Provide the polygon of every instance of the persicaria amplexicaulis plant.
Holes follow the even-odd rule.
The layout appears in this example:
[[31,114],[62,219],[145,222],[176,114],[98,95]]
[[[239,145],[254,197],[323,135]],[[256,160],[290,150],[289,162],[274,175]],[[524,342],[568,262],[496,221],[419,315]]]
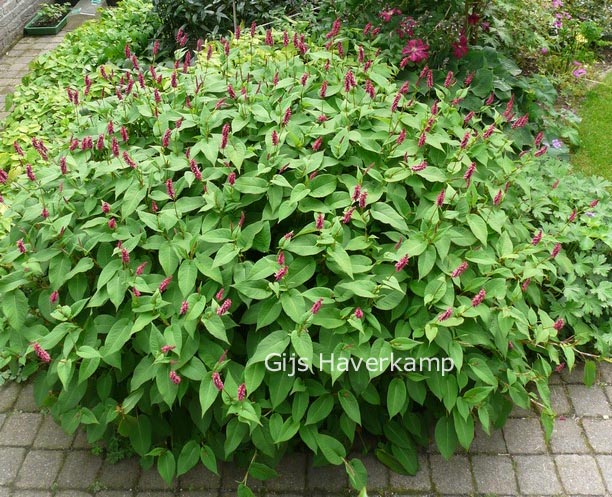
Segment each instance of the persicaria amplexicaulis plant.
[[[570,366],[579,344],[568,339],[570,330],[584,325],[580,317],[540,307],[545,298],[559,291],[551,282],[570,261],[561,246],[570,228],[542,228],[521,212],[532,192],[526,172],[542,153],[540,144],[519,153],[502,130],[504,114],[483,101],[482,110],[468,116],[459,103],[473,91],[452,78],[437,87],[426,67],[410,86],[393,80],[396,70],[360,47],[345,46],[340,57],[334,27],[329,49],[307,45],[301,34],[268,32],[207,44],[180,70],[161,66],[150,69],[108,67],[88,75],[92,91],[80,98],[70,138],[58,156],[47,156],[41,141],[31,142],[38,152],[7,205],[14,227],[0,243],[2,322],[0,367],[28,376],[38,370],[35,393],[68,432],[85,423],[91,443],[119,432],[146,462],[154,460],[166,481],[186,472],[200,460],[215,472],[217,460],[246,460],[249,474],[262,474],[261,465],[271,465],[298,439],[321,461],[345,466],[355,488],[365,486],[365,468],[347,455],[360,430],[378,436],[377,457],[396,471],[413,474],[417,468],[416,445],[428,445],[429,420],[435,421],[435,439],[444,457],[471,443],[476,422],[488,430],[503,423],[513,402],[525,408],[537,402],[548,432],[553,419],[546,379],[563,358]],[[413,360],[451,358],[455,368],[444,373],[390,368],[391,357]],[[295,353],[310,369],[293,376],[266,367],[268,356]],[[378,370],[333,368],[322,357],[338,360],[384,358],[387,364]],[[574,227],[599,206],[585,202],[569,206]],[[177,51],[177,67],[186,60],[187,48]]]

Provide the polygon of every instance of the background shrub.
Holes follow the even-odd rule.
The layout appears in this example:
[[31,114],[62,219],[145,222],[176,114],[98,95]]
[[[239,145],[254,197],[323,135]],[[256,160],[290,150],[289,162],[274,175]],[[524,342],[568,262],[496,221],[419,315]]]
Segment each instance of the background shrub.
[[[529,147],[515,145],[505,126],[519,130],[525,121],[506,104],[499,110],[476,92],[478,75],[468,87],[448,74],[444,85],[434,85],[427,70],[411,84],[396,84],[394,68],[350,43],[339,53],[335,32],[329,50],[310,44],[301,33],[272,32],[206,44],[195,59],[183,49],[174,67],[141,68],[137,60],[123,72],[89,75],[100,90],[72,103],[76,117],[68,123],[70,140],[58,155],[49,155],[37,138],[18,153],[27,176],[9,186],[11,231],[0,243],[0,370],[26,378],[36,372],[35,395],[69,433],[86,424],[89,442],[125,436],[146,466],[154,463],[168,482],[201,461],[214,472],[218,460],[244,461],[249,476],[266,479],[285,451],[301,443],[315,454],[315,461],[345,466],[355,488],[362,488],[367,480],[364,466],[346,457],[359,429],[377,437],[376,456],[395,471],[413,474],[417,469],[416,446],[428,444],[431,420],[440,452],[447,458],[459,447],[469,448],[477,421],[487,430],[503,424],[514,402],[524,408],[537,403],[548,435],[553,421],[547,379],[553,369],[594,347],[603,347],[591,317],[575,307],[564,314],[550,302],[572,282],[571,229],[591,221],[581,214],[599,211],[588,188],[571,199],[543,198],[529,176],[547,150],[540,135]],[[453,358],[457,368],[445,376],[436,371],[332,371],[318,359],[333,353],[338,358]],[[264,359],[268,353],[292,353],[313,363],[313,368],[294,377],[265,370]],[[472,115],[461,110],[461,98],[482,97],[482,106]],[[571,207],[577,213],[562,228],[548,219],[563,218]]]

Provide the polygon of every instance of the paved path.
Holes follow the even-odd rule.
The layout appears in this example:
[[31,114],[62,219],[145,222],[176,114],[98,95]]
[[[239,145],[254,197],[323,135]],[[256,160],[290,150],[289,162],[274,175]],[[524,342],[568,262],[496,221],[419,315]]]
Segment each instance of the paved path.
[[22,38],[5,54],[0,53],[0,120],[6,117],[5,104],[6,95],[13,92],[16,86],[20,83],[21,79],[28,71],[28,64],[42,53],[54,48],[62,42],[66,34],[84,22],[93,18],[98,6],[91,4],[91,0],[81,0],[73,9],[80,9],[78,14],[70,16],[66,27],[58,35],[35,37],[27,36]]
[[[526,411],[515,410],[503,431],[495,432],[491,438],[479,432],[469,453],[456,455],[447,462],[433,449],[420,455],[422,469],[415,477],[407,477],[393,474],[372,458],[364,459],[370,475],[370,495],[469,496],[612,496],[612,364],[601,366],[597,385],[589,389],[581,384],[582,371],[553,378],[552,392],[555,407],[559,415],[551,442],[546,444],[538,418]],[[229,465],[223,465],[220,478],[201,467],[180,478],[174,487],[168,488],[155,471],[141,471],[136,459],[129,459],[113,465],[92,454],[82,433],[66,436],[48,415],[39,412],[34,403],[31,385],[8,383],[0,388],[0,497],[156,497],[177,496],[230,497],[243,473]],[[348,487],[344,469],[340,467],[313,468],[308,457],[293,454],[279,466],[280,478],[255,487],[258,495],[288,497],[346,496]]]

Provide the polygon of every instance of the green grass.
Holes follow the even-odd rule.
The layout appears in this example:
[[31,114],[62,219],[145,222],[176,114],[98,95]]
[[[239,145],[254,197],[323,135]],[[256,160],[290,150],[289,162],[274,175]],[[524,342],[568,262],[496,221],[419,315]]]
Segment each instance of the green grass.
[[581,141],[581,146],[573,156],[571,162],[578,169],[589,175],[600,175],[612,181],[612,148],[610,144],[612,137],[612,72],[610,72],[604,80],[588,92],[579,112],[582,119],[579,129],[579,133]]

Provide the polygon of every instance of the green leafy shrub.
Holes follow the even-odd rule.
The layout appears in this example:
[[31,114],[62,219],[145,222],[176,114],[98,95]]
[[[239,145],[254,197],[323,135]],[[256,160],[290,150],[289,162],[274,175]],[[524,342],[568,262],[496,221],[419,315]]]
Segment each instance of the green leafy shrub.
[[[124,55],[124,46],[129,43],[134,54],[140,57],[144,54],[159,22],[151,12],[151,3],[143,0],[124,0],[119,8],[102,10],[101,19],[91,23],[87,23],[67,34],[63,43],[53,50],[39,56],[31,65],[31,69],[12,95],[7,95],[6,108],[12,111],[0,126],[0,167],[8,171],[13,166],[19,166],[20,158],[13,148],[14,141],[22,144],[35,135],[44,142],[53,155],[54,146],[66,139],[69,128],[68,124],[74,117],[74,110],[66,96],[66,89],[70,87],[82,93],[86,85],[84,79],[102,64],[109,64],[108,71],[121,71],[123,66],[129,64]],[[101,96],[102,86],[95,84],[88,90],[97,97]],[[22,169],[17,169],[14,174],[19,174]],[[26,160],[34,160],[31,155]],[[108,85],[104,90],[109,91]]]
[[[356,489],[367,483],[364,465],[346,455],[360,430],[377,437],[376,456],[395,471],[413,474],[417,469],[416,446],[429,444],[430,420],[435,424],[435,440],[445,458],[471,443],[477,421],[487,430],[503,424],[512,406],[539,405],[548,434],[553,427],[547,378],[564,360],[571,366],[579,344],[565,338],[570,329],[581,332],[580,345],[591,347],[598,332],[575,311],[567,323],[548,305],[550,292],[563,292],[559,269],[573,262],[563,246],[570,228],[554,230],[532,210],[542,203],[528,174],[547,150],[540,138],[518,158],[510,136],[499,130],[510,114],[484,103],[473,115],[462,112],[457,103],[474,92],[450,78],[446,85],[432,86],[427,73],[412,85],[394,83],[394,68],[351,45],[343,58],[335,50],[306,45],[299,34],[270,32],[266,35],[208,44],[193,60],[181,50],[175,67],[156,67],[144,74],[92,76],[93,83],[118,89],[81,98],[69,126],[70,146],[50,157],[34,135],[37,159],[26,163],[30,148],[22,153],[26,178],[12,185],[8,214],[14,226],[0,244],[0,370],[27,377],[37,372],[35,394],[69,433],[86,424],[89,442],[125,436],[147,466],[155,463],[167,482],[201,462],[215,472],[218,459],[245,462],[248,476],[268,479],[284,451],[303,444],[315,454],[315,462],[344,464]],[[312,368],[292,375],[265,367],[269,354],[293,354]],[[343,367],[342,363],[371,360],[383,367]],[[582,213],[592,198],[572,198],[572,206]],[[433,366],[451,363],[456,366],[443,374]],[[580,215],[571,226],[586,222]]]
[[165,49],[173,49],[182,46],[196,47],[198,39],[204,39],[226,34],[235,30],[234,22],[239,25],[250,27],[251,23],[271,21],[283,14],[294,12],[305,7],[303,3],[296,0],[236,0],[213,0],[206,2],[201,2],[193,0],[153,0],[154,9],[160,18],[162,23],[158,32],[158,36],[162,41]]

